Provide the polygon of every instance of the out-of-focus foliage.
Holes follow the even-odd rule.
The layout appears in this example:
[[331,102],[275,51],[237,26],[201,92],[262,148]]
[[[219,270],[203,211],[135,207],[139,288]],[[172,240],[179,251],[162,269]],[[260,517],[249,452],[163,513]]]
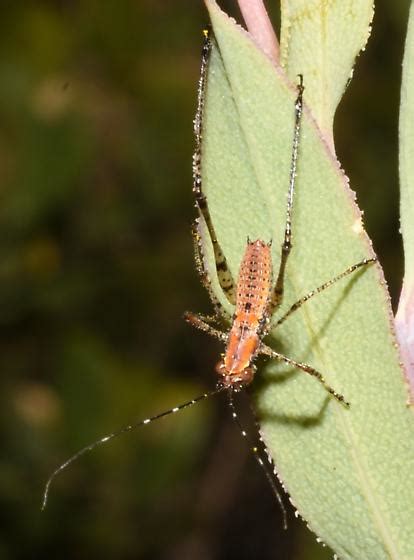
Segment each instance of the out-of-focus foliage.
[[[192,218],[191,177],[192,126],[199,61],[200,31],[207,18],[201,2],[139,0],[119,2],[32,0],[2,7],[0,22],[0,230],[1,427],[0,492],[1,500],[0,557],[13,560],[39,557],[136,559],[147,558],[272,558],[277,547],[286,558],[305,560],[329,557],[293,519],[288,532],[282,535],[280,515],[266,484],[232,425],[218,418],[229,414],[219,398],[121,439],[81,460],[56,480],[46,512],[40,513],[42,486],[52,469],[83,445],[135,418],[139,419],[188,399],[214,385],[213,368],[219,347],[184,325],[180,315],[185,309],[210,310],[194,271],[189,226]],[[385,268],[394,296],[398,293],[401,258],[397,228],[397,126],[400,67],[408,1],[389,3],[378,0],[373,34],[336,118],[336,148],[366,215],[366,223]],[[237,14],[230,0],[225,6]]]

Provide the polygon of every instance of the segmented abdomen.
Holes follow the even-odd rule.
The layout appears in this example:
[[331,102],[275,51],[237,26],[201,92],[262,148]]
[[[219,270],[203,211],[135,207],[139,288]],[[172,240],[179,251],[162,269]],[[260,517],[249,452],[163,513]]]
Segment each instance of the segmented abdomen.
[[237,287],[235,322],[243,323],[253,328],[264,316],[268,302],[272,281],[272,272],[270,246],[261,240],[248,243],[240,268]]
[[236,374],[248,367],[257,349],[260,339],[259,332],[264,322],[272,284],[272,272],[270,246],[261,240],[248,243],[240,268],[237,286],[236,309],[233,324],[230,331],[224,361],[225,369],[230,374]]

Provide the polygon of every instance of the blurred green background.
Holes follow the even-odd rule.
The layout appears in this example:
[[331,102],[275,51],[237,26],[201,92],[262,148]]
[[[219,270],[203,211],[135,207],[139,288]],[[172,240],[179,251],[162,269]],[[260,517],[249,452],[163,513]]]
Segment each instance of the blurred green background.
[[[202,1],[106,0],[2,2],[0,25],[0,291],[1,366],[0,559],[64,558],[245,560],[256,559],[320,560],[332,557],[290,512],[290,530],[282,532],[281,514],[265,480],[231,422],[224,398],[216,399],[124,437],[86,456],[55,480],[46,512],[40,513],[43,484],[53,469],[80,447],[126,423],[174,406],[212,387],[219,346],[209,338],[191,330],[180,318],[185,309],[209,312],[210,306],[194,270],[190,226],[194,214],[191,186],[192,124],[199,64],[200,30],[207,20]],[[355,74],[336,118],[337,152],[365,213],[367,227],[384,267],[395,306],[401,282],[402,252],[398,229],[397,124],[402,53],[409,0],[378,0],[372,35],[366,51],[359,57]],[[240,20],[234,1],[220,3]],[[268,6],[276,22],[278,5],[269,1]]]

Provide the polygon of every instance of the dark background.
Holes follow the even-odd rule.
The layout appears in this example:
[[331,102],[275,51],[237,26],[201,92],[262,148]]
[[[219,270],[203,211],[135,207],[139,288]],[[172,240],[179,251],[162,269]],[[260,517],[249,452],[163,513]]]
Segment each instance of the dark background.
[[[331,557],[290,511],[289,531],[282,531],[281,515],[266,482],[232,424],[224,401],[220,397],[121,438],[83,458],[54,482],[47,511],[40,513],[43,484],[53,469],[81,446],[128,422],[169,408],[213,387],[219,345],[188,327],[180,318],[185,309],[208,312],[211,308],[194,270],[190,226],[194,214],[191,186],[192,123],[199,64],[200,31],[207,18],[201,0],[38,1],[2,2],[0,29],[0,363],[1,374],[0,559],[64,558],[245,560],[255,559],[320,560]],[[401,284],[402,252],[398,229],[398,175],[397,148],[399,87],[408,2],[378,0],[372,36],[357,64],[355,74],[336,118],[337,152],[364,209],[367,229],[383,264],[395,306]],[[239,18],[233,1],[220,3]],[[276,21],[277,5],[268,5]]]

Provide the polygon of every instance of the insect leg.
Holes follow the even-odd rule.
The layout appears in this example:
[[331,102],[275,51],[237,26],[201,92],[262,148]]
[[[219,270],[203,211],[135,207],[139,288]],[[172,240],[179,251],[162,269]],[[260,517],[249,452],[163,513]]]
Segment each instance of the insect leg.
[[229,314],[222,305],[214,293],[212,288],[209,274],[206,267],[202,242],[202,238],[200,233],[198,220],[196,220],[192,230],[194,246],[194,252],[196,267],[203,285],[207,291],[214,308],[216,317],[218,318],[222,317],[230,321],[230,316]]
[[[256,461],[264,472],[267,479],[278,502],[282,511],[283,521],[283,526],[286,531],[287,528],[287,513],[280,494],[276,485],[274,476],[271,474],[266,466],[266,463],[261,456],[260,450],[244,428],[241,423],[237,414],[233,398],[233,391],[230,387],[228,391],[229,403],[233,419],[239,429],[241,434],[248,442],[252,453]],[[258,431],[258,438],[261,443],[260,435]]]
[[211,318],[200,315],[190,312],[184,312],[184,320],[196,328],[203,331],[212,336],[217,338],[222,341],[227,342],[227,334],[217,329],[208,323]]
[[291,237],[292,239],[292,214],[293,200],[297,171],[297,163],[301,123],[303,104],[303,93],[304,89],[303,82],[303,76],[299,74],[299,79],[298,92],[295,104],[295,121],[291,160],[289,187],[287,198],[287,204],[284,240],[282,244],[280,265],[278,274],[270,303],[269,316],[271,316],[276,308],[280,306],[283,298],[284,286],[284,278],[286,265],[292,246]]
[[346,401],[343,395],[339,393],[328,384],[322,374],[314,368],[306,363],[298,362],[283,355],[275,351],[266,345],[262,343],[259,348],[258,353],[268,356],[279,361],[282,361],[299,369],[309,374],[314,377],[324,386],[325,390],[331,394],[337,401],[343,404],[347,407],[349,407],[350,403]]
[[[217,275],[220,285],[227,299],[231,304],[235,305],[236,294],[234,281],[223,252],[217,238],[208,207],[207,200],[202,190],[202,174],[201,170],[202,148],[203,120],[208,69],[209,62],[212,45],[208,30],[204,30],[204,42],[202,50],[202,55],[200,75],[198,89],[197,109],[194,121],[195,147],[193,158],[193,190],[198,211],[204,220],[206,224],[213,247],[215,259]],[[197,227],[197,235],[199,236],[198,225]],[[200,245],[197,240],[199,249],[201,249]]]
[[345,271],[313,290],[308,293],[293,304],[284,315],[273,324],[273,327],[277,327],[282,323],[295,311],[300,308],[303,304],[314,296],[320,293],[334,284],[338,281],[342,279],[355,271],[360,268],[374,262],[378,262],[376,258],[371,258],[369,259],[365,259],[347,268]]

